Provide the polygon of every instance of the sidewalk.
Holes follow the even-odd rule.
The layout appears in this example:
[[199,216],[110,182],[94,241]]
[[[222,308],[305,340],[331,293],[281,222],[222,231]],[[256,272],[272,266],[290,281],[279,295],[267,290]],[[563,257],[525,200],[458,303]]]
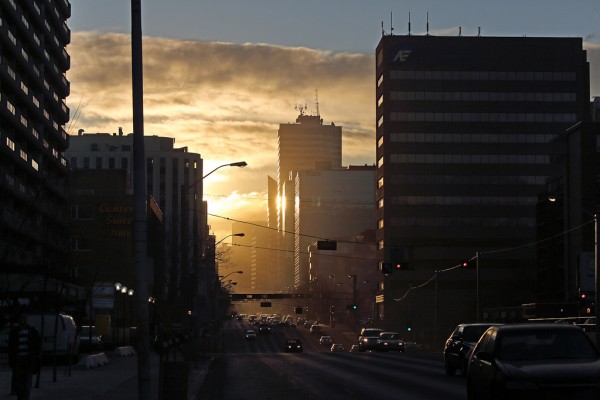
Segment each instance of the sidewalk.
[[[41,371],[39,388],[35,387],[36,376],[34,376],[34,385],[31,392],[31,399],[48,400],[130,400],[138,398],[137,365],[138,360],[136,356],[121,357],[111,352],[106,352],[107,364],[90,369],[86,368],[82,363],[72,366],[70,377],[66,365],[60,365],[56,367],[56,382],[53,378],[53,366],[44,364]],[[202,384],[210,363],[211,359],[206,357],[199,360],[197,365],[190,364],[188,387],[188,400],[195,399]],[[159,387],[160,361],[158,355],[154,352],[150,352],[150,400],[159,400]],[[17,398],[10,395],[11,379],[11,371],[6,363],[6,359],[1,359],[0,364],[0,400],[13,400]],[[171,399],[167,395],[164,400]]]

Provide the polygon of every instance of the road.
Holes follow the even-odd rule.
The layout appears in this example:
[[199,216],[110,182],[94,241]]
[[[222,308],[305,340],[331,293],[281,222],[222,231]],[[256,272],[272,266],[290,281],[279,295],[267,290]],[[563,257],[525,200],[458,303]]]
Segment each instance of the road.
[[[467,399],[464,379],[459,376],[448,377],[444,373],[441,357],[433,357],[420,353],[379,353],[375,352],[355,353],[332,353],[318,343],[318,337],[311,335],[305,328],[277,328],[270,334],[259,335],[255,341],[247,341],[244,337],[244,330],[253,327],[246,321],[227,321],[222,330],[223,353],[217,354],[200,393],[199,399],[215,400],[220,399],[258,399],[262,400],[277,399],[294,400],[317,399],[383,399],[440,400]],[[282,344],[285,337],[296,337],[303,341],[306,350],[301,354],[284,353]]]

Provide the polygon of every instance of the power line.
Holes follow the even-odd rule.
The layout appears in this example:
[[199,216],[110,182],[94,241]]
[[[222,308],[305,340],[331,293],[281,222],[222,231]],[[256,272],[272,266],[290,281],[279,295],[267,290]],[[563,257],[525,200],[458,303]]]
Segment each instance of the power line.
[[[300,233],[298,233],[291,231],[282,230],[252,222],[244,221],[239,220],[214,214],[209,213],[206,215],[210,216],[223,219],[234,222],[246,224],[274,231],[281,233],[287,233],[291,234],[315,239],[328,241],[334,239]],[[335,240],[338,242],[343,243],[358,244],[362,244],[373,245],[377,243],[373,242],[364,242],[341,240]]]
[[[510,251],[532,246],[537,245],[567,234],[573,231],[581,228],[594,222],[594,220],[590,220],[580,225],[557,234],[550,237],[526,244],[503,249],[494,250],[485,252],[479,252],[478,255],[485,254],[491,254]],[[392,299],[397,302],[404,300],[412,290],[418,289],[423,287],[427,285],[431,282],[436,278],[437,274],[418,286],[413,287],[409,287],[402,297]],[[451,271],[455,269],[459,268],[463,265],[461,264],[441,270],[436,271],[439,273]]]

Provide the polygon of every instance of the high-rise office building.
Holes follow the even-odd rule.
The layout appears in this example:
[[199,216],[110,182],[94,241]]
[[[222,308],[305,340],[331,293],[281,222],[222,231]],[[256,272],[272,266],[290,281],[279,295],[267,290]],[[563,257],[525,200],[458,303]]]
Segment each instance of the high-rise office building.
[[[380,262],[392,262],[402,267],[383,279],[385,290],[377,305],[386,325],[410,324],[424,328],[421,332],[444,331],[457,322],[485,318],[487,309],[533,301],[535,294],[536,247],[531,245],[536,239],[536,203],[550,175],[552,153],[550,141],[577,122],[589,118],[589,68],[581,38],[393,36],[385,35],[376,48],[376,139],[378,199],[377,236]],[[455,268],[463,261],[476,257],[476,269]]]
[[9,0],[0,2],[0,232],[0,263],[3,271],[26,277],[24,282],[7,279],[26,291],[35,274],[48,278],[68,276],[69,235],[68,230],[68,171],[67,162],[63,155],[68,146],[68,135],[64,128],[69,119],[69,111],[64,99],[69,95],[70,85],[65,75],[70,67],[70,58],[66,50],[70,40],[70,31],[66,23],[71,14],[71,6],[68,0],[42,1],[21,1]]
[[334,124],[324,125],[320,115],[305,115],[302,109],[295,123],[281,124],[278,133],[277,214],[277,228],[280,233],[278,240],[278,248],[288,250],[279,252],[277,265],[278,275],[282,276],[282,287],[294,285],[294,275],[292,270],[294,263],[293,251],[295,244],[294,228],[295,224],[294,212],[295,178],[298,171],[316,169],[314,167],[341,168],[342,154],[342,128]]

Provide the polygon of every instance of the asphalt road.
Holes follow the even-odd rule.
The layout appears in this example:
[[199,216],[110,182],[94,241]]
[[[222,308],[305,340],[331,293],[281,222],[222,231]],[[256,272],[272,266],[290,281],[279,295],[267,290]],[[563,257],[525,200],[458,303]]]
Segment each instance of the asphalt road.
[[[318,337],[311,335],[305,328],[276,328],[272,333],[259,335],[254,341],[247,341],[242,332],[250,327],[247,322],[228,321],[222,330],[223,353],[216,354],[198,398],[210,400],[223,399],[297,400],[312,399],[384,399],[388,398],[417,400],[434,399],[466,399],[465,381],[461,376],[445,376],[441,358],[421,353],[379,353],[375,352],[357,353],[330,353],[328,347],[318,345]],[[283,353],[283,340],[287,337],[301,338],[306,350],[301,354]]]

